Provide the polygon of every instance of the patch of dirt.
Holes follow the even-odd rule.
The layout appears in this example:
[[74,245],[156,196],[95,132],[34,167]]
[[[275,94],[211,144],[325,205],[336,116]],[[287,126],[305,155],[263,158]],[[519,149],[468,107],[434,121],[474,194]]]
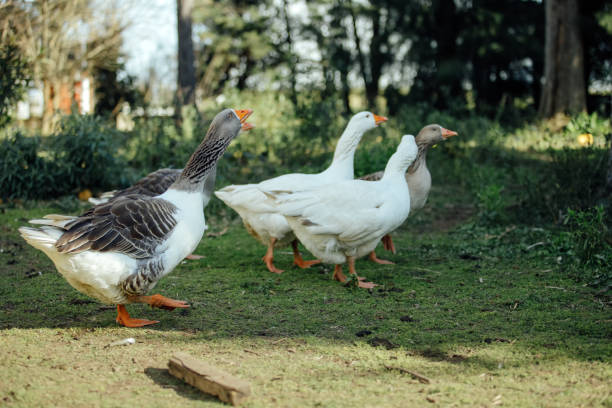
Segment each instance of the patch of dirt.
[[472,205],[458,205],[448,202],[441,206],[433,206],[428,204],[423,208],[415,211],[414,216],[420,219],[416,222],[410,227],[420,233],[431,232],[447,232],[464,223],[468,220],[475,214],[476,210]]
[[363,337],[372,334],[372,331],[368,330],[362,330],[354,334],[358,337]]
[[376,337],[369,340],[368,343],[373,347],[377,347],[382,346],[386,348],[388,350],[399,347],[395,344],[391,343],[388,339]]

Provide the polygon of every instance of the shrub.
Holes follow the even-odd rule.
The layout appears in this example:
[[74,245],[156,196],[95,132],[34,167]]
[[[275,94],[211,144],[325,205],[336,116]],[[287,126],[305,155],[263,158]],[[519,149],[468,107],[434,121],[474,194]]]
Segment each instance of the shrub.
[[594,287],[601,288],[603,293],[608,291],[612,285],[612,239],[609,235],[605,220],[605,213],[602,206],[597,206],[582,211],[569,209],[563,223],[569,230],[560,233],[552,240],[554,249],[563,255],[557,258],[575,279]]
[[59,192],[56,183],[56,177],[59,169],[51,162],[43,158],[39,155],[40,138],[24,136],[21,132],[15,132],[14,134],[4,139],[0,143],[0,196],[3,200],[19,198],[46,198]]
[[60,123],[58,130],[49,137],[51,159],[59,170],[56,179],[56,183],[61,183],[60,189],[63,193],[76,192],[86,188],[93,190],[106,190],[120,186],[127,186],[130,180],[125,172],[126,164],[119,150],[122,134],[109,126],[99,118],[88,115],[74,115],[65,116]]

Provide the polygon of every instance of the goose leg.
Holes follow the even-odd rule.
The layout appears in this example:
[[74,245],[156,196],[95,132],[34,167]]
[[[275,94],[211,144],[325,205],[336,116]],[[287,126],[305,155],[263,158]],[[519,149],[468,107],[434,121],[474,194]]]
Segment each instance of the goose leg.
[[160,321],[155,321],[143,319],[135,319],[130,317],[128,312],[124,305],[117,305],[117,313],[116,322],[126,327],[141,327],[147,325],[158,323]]
[[376,255],[375,251],[372,251],[369,256],[369,259],[373,262],[380,264],[386,264],[390,265],[395,263],[394,262],[387,260],[378,258]]
[[347,279],[345,275],[343,274],[341,265],[337,264],[335,267],[333,277],[333,279],[338,281],[341,282],[346,282]]
[[276,238],[271,238],[268,247],[267,251],[263,258],[262,258],[266,265],[269,271],[275,273],[280,274],[285,271],[283,270],[278,269],[274,266],[273,262],[274,258],[273,257],[274,245],[277,240]]
[[148,304],[152,307],[155,307],[167,310],[173,310],[176,308],[189,308],[190,306],[184,301],[176,300],[165,297],[159,294],[156,294],[151,296],[141,296],[130,298],[131,302],[144,303]]
[[394,254],[396,254],[396,250],[390,234],[386,234],[382,239],[383,246],[386,250],[391,252]]
[[355,276],[357,278],[358,282],[358,287],[363,288],[370,289],[375,287],[379,285],[372,282],[364,282],[365,278],[359,277],[356,272],[355,267],[355,258],[351,256],[349,256],[348,258],[347,256],[347,261],[349,269],[349,272]]
[[294,264],[299,267],[303,269],[308,268],[313,265],[317,264],[321,262],[320,260],[315,260],[307,261],[303,260],[298,248],[298,241],[293,239],[292,244],[294,259]]

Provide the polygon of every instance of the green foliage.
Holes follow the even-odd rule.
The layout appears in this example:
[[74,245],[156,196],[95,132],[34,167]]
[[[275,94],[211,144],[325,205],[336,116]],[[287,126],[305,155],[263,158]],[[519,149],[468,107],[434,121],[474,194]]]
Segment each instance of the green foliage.
[[58,173],[58,168],[53,162],[40,156],[39,154],[41,138],[24,136],[21,132],[15,132],[14,134],[0,141],[0,196],[3,200],[19,198],[45,198],[61,192],[56,186],[55,177]]
[[0,196],[4,199],[26,198],[39,199],[77,192],[86,188],[96,191],[100,191],[128,185],[130,180],[125,172],[126,164],[119,152],[121,133],[108,126],[101,120],[91,116],[71,115],[64,118],[56,132],[44,138],[25,136],[19,131],[2,140],[0,146],[0,167],[3,171],[0,175]]
[[604,254],[612,249],[606,241],[607,233],[606,223],[604,222],[605,214],[603,206],[597,206],[583,211],[577,211],[569,209],[564,222],[569,228],[572,240],[578,259],[588,266],[603,266],[609,265],[611,260]]
[[548,162],[544,164],[536,164],[532,169],[521,172],[519,176],[521,184],[524,188],[523,215],[531,214],[559,221],[562,213],[568,208],[586,209],[596,203],[605,184],[605,173],[607,166],[607,150],[590,147],[574,149],[565,147],[559,150],[549,149],[547,153]]
[[10,111],[20,99],[23,93],[29,77],[29,69],[28,64],[22,55],[18,46],[10,42],[0,44],[0,128],[3,128],[10,120]]
[[572,137],[582,134],[591,134],[598,137],[605,136],[611,129],[609,119],[602,118],[596,113],[589,114],[585,112],[583,112],[571,118],[571,119],[565,128],[565,133]]
[[562,272],[578,281],[599,289],[602,294],[609,291],[612,286],[612,237],[606,224],[604,207],[596,206],[585,210],[568,210],[563,222],[566,229],[550,235],[548,239],[552,243],[550,248],[556,259]]
[[79,191],[86,188],[97,191],[110,189],[119,186],[124,186],[128,185],[128,179],[124,173],[126,163],[118,152],[122,136],[120,132],[108,126],[102,119],[87,115],[69,115],[62,120],[56,132],[49,137],[50,151],[52,160],[58,168],[57,182],[62,184],[63,191]]
[[128,132],[125,145],[127,158],[132,168],[142,175],[163,167],[182,168],[205,134],[208,125],[201,124],[196,126],[191,125],[197,120],[189,114],[183,118],[183,127],[178,130],[172,118],[168,117],[142,118],[137,119],[133,130]]

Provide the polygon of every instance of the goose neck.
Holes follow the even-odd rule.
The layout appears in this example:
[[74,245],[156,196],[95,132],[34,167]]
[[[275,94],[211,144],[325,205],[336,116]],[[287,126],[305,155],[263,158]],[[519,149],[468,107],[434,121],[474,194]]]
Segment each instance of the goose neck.
[[425,145],[417,145],[418,147],[418,153],[416,158],[412,164],[408,167],[407,172],[408,174],[412,174],[416,172],[417,170],[423,166],[427,167],[426,166],[426,157],[429,146]]
[[208,189],[214,189],[214,183],[216,172],[216,166],[217,162],[224,153],[232,138],[219,137],[221,138],[207,138],[200,144],[187,163],[182,173],[172,187],[179,190],[194,191],[199,191],[204,192]]
[[356,149],[364,133],[364,130],[355,126],[349,124],[341,136],[334,152],[333,163],[340,162],[348,162],[352,165]]

